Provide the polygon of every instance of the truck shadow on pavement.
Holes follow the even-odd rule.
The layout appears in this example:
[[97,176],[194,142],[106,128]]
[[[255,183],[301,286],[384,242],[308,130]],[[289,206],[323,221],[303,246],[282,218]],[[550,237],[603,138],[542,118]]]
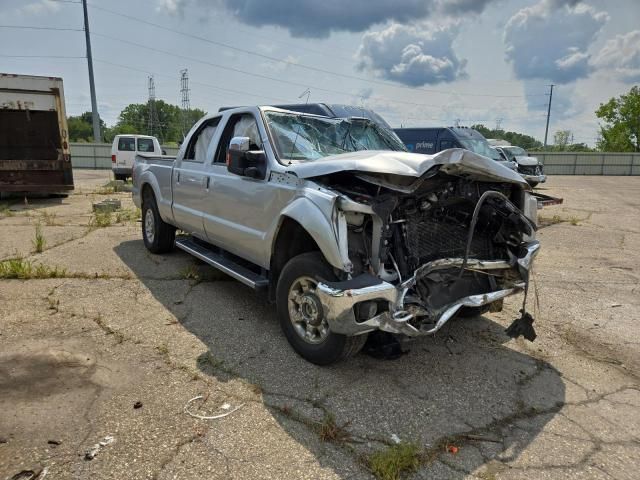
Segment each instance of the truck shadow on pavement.
[[[201,372],[223,383],[240,378],[253,385],[277,421],[289,435],[315,455],[321,465],[331,469],[342,478],[367,478],[366,459],[372,452],[385,449],[398,439],[417,444],[422,450],[420,476],[431,478],[462,478],[485,465],[489,474],[492,468],[504,469],[531,443],[559,410],[565,399],[565,388],[559,372],[546,362],[510,348],[504,327],[486,316],[452,321],[435,336],[415,340],[406,345],[410,352],[395,360],[380,360],[361,354],[347,361],[328,367],[319,367],[305,361],[293,352],[280,330],[274,306],[248,288],[205,265],[197,265],[198,270],[214,277],[199,283],[186,280],[160,280],[149,276],[149,257],[140,253],[144,250],[141,240],[121,243],[114,250],[161,304],[177,318],[181,325],[204,343],[209,351],[196,359]],[[166,257],[166,274],[174,277],[186,254],[177,252]],[[322,435],[326,426],[332,427],[335,435]]]

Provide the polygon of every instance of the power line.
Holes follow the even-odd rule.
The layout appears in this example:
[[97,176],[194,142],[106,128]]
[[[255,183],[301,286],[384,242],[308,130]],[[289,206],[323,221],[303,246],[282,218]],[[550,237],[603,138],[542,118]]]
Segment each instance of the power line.
[[[265,98],[270,98],[282,102],[290,102],[290,99],[284,99],[267,95],[254,94],[246,91],[241,91],[201,82],[191,81],[190,83],[194,85],[199,85],[223,91],[233,93],[264,99]],[[173,76],[155,73],[148,70],[133,67],[99,59],[96,59],[96,62],[131,70],[147,74],[153,73],[154,76],[174,79]]]
[[[327,88],[309,84],[279,78],[222,65],[204,60],[170,52],[153,47],[122,39],[101,33],[94,33],[94,35],[134,46],[166,55],[198,63],[220,69],[255,77],[304,88],[311,88],[315,90],[352,97],[356,96],[356,94]],[[394,100],[381,98],[381,100],[391,103],[414,106],[420,106],[428,108],[441,108],[445,107],[450,108],[450,105],[440,105],[422,104],[410,101]],[[472,107],[465,107],[471,110]],[[476,108],[482,110],[485,108]]]
[[[168,27],[125,14],[91,4],[92,8],[94,8],[144,24],[190,38],[194,39],[242,53],[291,66],[306,69],[318,73],[323,73],[354,80],[413,91],[422,91],[430,93],[450,95],[451,91],[446,91],[401,85],[381,80],[376,80],[328,70],[287,60],[274,57],[238,47],[222,42],[217,41],[196,35],[187,33]],[[545,94],[519,95],[516,96],[510,95],[477,94],[473,93],[457,93],[457,95],[466,96],[496,98],[517,98],[538,96],[542,96]]]
[[0,28],[18,29],[37,30],[65,31],[72,31],[81,32],[85,30],[81,28],[61,27],[43,27],[37,26],[15,25],[0,25]]
[[60,59],[85,59],[87,56],[78,56],[56,55],[10,55],[0,54],[0,57],[9,58],[37,58]]

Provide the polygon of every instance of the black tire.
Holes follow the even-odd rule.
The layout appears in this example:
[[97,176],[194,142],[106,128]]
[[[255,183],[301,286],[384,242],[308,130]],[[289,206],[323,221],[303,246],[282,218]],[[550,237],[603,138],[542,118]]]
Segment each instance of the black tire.
[[[151,191],[147,190],[143,194],[142,211],[142,234],[145,247],[151,252],[157,254],[166,253],[172,250],[174,246],[176,228],[163,221],[159,214],[155,198]],[[151,225],[147,234],[148,219],[147,215],[151,216]]]
[[321,279],[328,280],[337,280],[333,271],[324,259],[320,252],[311,252],[298,255],[290,260],[283,269],[279,278],[276,291],[276,304],[281,327],[287,339],[295,351],[306,360],[317,365],[328,365],[357,354],[363,347],[367,339],[367,334],[352,336],[347,336],[331,332],[319,343],[311,343],[305,340],[296,330],[290,317],[289,308],[289,292],[296,281],[304,277],[309,277],[317,281]]
[[126,174],[114,174],[114,177],[117,182],[119,180],[126,181],[127,176],[126,175]]

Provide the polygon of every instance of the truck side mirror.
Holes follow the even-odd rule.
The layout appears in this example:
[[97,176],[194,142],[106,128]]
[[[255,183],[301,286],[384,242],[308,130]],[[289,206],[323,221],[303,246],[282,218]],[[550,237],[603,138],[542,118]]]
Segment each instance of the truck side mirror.
[[233,137],[228,147],[226,160],[227,166],[227,170],[232,173],[238,175],[258,179],[264,179],[266,175],[266,157],[264,151],[250,151],[250,141],[249,137]]

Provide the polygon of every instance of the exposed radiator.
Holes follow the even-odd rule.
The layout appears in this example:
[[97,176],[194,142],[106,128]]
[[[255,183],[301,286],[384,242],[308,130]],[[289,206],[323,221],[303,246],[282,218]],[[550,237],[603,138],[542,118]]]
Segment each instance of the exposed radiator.
[[[468,232],[468,228],[459,224],[448,223],[444,221],[437,221],[431,218],[414,218],[405,224],[406,239],[408,251],[408,263],[413,268],[432,260],[450,257],[464,257]],[[470,258],[492,259],[492,249],[490,237],[476,229],[471,245]]]

